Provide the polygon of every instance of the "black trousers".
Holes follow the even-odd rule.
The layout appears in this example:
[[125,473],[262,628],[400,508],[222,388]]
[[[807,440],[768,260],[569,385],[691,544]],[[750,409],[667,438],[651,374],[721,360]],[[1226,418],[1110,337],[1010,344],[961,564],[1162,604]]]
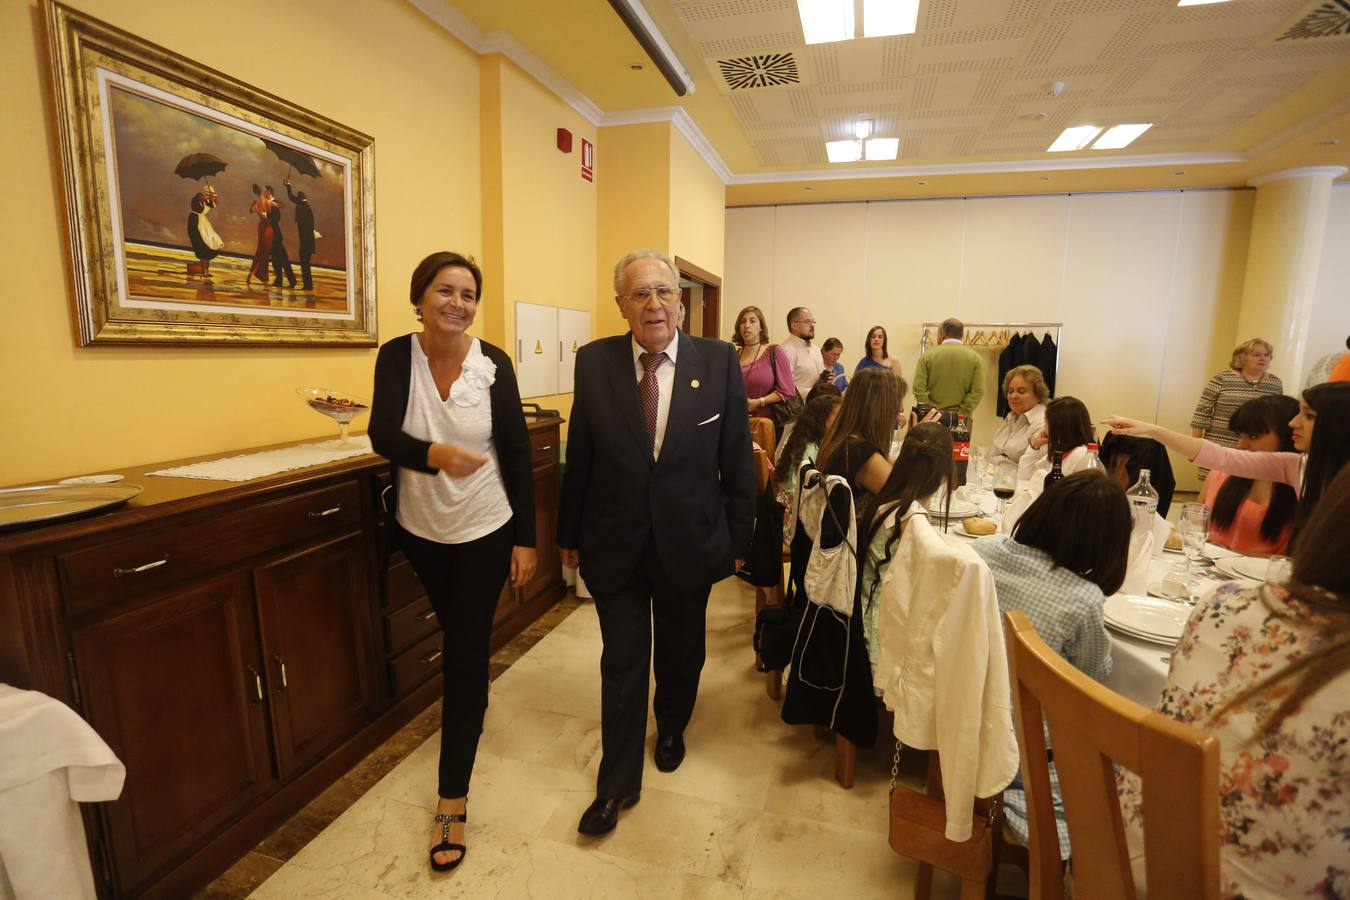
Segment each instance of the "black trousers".
[[439,795],[445,798],[466,797],[488,702],[490,633],[498,599],[509,572],[512,544],[512,521],[483,537],[460,545],[429,541],[399,529],[399,543],[428,594],[443,633],[442,661],[443,683],[442,727],[439,772]]
[[301,278],[304,290],[313,290],[313,283],[311,265],[312,254],[302,251],[300,256]]
[[272,246],[270,262],[274,276],[273,285],[282,286],[283,274],[288,282],[290,287],[294,287],[296,283],[296,278],[287,252],[283,243],[279,240],[275,240]]
[[649,673],[654,667],[656,687],[652,705],[660,736],[680,736],[691,719],[706,653],[706,610],[710,586],[693,589],[675,587],[669,579],[650,536],[627,583],[617,590],[594,593],[602,637],[602,756],[597,783],[597,797],[615,799],[637,793],[641,788],[646,731]]

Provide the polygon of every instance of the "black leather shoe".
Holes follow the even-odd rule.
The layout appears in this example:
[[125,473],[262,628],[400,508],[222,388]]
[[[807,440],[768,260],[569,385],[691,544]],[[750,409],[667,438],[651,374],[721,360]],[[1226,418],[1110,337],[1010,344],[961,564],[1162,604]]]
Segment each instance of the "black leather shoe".
[[633,807],[639,802],[640,793],[636,793],[628,797],[616,799],[597,798],[582,815],[578,827],[580,833],[591,836],[598,836],[608,833],[616,827],[619,811]]
[[677,769],[685,757],[686,749],[681,734],[670,737],[659,737],[655,747],[654,756],[656,765],[659,771],[669,773]]

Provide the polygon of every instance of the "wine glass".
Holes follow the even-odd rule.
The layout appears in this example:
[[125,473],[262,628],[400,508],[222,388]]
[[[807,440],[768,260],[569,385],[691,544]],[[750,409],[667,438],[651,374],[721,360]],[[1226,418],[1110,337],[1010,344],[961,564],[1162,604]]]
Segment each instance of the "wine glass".
[[1018,465],[1005,457],[1000,459],[995,470],[993,482],[993,492],[999,503],[997,515],[1000,523],[1006,511],[1008,502],[1012,498],[1016,491],[1018,479]]
[[297,395],[311,408],[337,422],[341,436],[335,441],[324,442],[318,445],[328,449],[349,449],[357,446],[348,438],[348,425],[354,418],[369,411],[369,403],[360,398],[342,391],[323,388],[296,388]]
[[1182,542],[1182,548],[1187,560],[1186,577],[1190,602],[1194,603],[1197,598],[1195,569],[1203,554],[1203,549],[1208,535],[1210,519],[1210,509],[1204,505],[1199,503],[1186,503],[1182,507],[1178,522],[1178,532]]
[[986,445],[976,446],[973,455],[973,465],[974,479],[968,478],[968,482],[976,492],[983,492],[989,489],[989,483],[988,479],[992,448]]

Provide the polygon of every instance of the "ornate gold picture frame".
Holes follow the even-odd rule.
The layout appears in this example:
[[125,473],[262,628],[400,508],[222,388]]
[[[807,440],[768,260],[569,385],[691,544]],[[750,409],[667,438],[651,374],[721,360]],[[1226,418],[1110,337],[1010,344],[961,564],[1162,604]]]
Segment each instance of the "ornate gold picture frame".
[[73,313],[81,343],[377,345],[374,261],[374,139],[63,5],[49,0],[44,5],[64,181],[73,279]]

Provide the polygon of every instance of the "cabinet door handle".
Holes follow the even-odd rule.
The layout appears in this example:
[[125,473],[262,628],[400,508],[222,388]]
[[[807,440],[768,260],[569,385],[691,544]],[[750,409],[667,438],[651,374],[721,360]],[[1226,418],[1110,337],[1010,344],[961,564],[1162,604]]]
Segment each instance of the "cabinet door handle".
[[263,699],[263,692],[261,675],[256,667],[251,664],[247,666],[247,671],[253,676],[255,693],[253,698],[255,703],[261,703]]
[[428,664],[433,663],[442,656],[442,651],[438,650],[431,653],[426,656],[422,657],[421,661]]
[[336,514],[341,510],[341,505],[320,511],[311,511],[307,513],[308,517],[316,519],[326,517]]
[[166,565],[168,561],[168,554],[162,558],[139,566],[128,568],[113,568],[113,574],[117,577],[128,575],[142,573]]
[[434,610],[432,610],[420,616],[421,621],[429,621],[435,618],[436,614]]
[[279,665],[281,680],[281,684],[283,691],[288,687],[287,674],[284,660],[278,655],[274,653],[273,658]]
[[550,450],[552,449],[552,445],[544,445],[536,448],[539,452]]

